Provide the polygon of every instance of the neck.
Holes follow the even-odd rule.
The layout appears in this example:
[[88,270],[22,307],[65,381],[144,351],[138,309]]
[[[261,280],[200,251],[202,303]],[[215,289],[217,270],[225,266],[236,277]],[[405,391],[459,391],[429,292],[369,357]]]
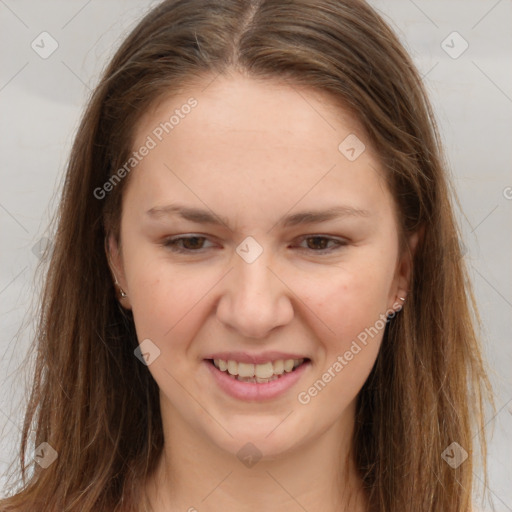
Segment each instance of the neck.
[[337,422],[320,436],[304,443],[290,451],[271,458],[262,457],[259,461],[248,459],[243,462],[234,454],[222,450],[182,421],[177,413],[162,416],[172,419],[172,425],[164,423],[164,448],[155,471],[148,481],[146,489],[152,512],[170,511],[208,512],[222,510],[226,512],[241,512],[259,510],[274,512],[285,510],[300,510],[330,512],[350,511],[363,512],[367,510],[366,499],[350,453],[353,424],[353,409],[349,421]]

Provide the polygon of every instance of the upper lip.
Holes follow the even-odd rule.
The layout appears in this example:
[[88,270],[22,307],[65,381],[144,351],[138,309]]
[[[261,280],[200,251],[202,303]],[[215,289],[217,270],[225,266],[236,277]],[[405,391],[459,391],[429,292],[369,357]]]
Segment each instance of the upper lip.
[[270,351],[257,354],[253,354],[238,351],[236,352],[231,351],[229,352],[219,352],[208,355],[205,359],[221,359],[226,361],[230,360],[245,363],[259,364],[269,362],[273,362],[277,360],[300,359],[308,359],[306,356],[295,353],[289,353],[274,351]]

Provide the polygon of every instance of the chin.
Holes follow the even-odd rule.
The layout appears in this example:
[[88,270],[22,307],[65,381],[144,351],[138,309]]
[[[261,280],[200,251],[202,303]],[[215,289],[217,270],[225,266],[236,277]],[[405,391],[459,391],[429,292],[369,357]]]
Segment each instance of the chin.
[[[229,432],[233,437],[229,436],[229,434],[221,435],[217,431],[214,438],[211,438],[211,442],[215,444],[221,449],[237,457],[243,462],[245,458],[263,460],[269,460],[277,458],[298,448],[301,443],[302,439],[297,437],[297,429],[284,424],[280,425],[282,421],[282,416],[280,419],[272,417],[266,420],[260,419],[255,420],[251,418],[240,419],[229,423]],[[259,424],[255,428],[255,422]]]

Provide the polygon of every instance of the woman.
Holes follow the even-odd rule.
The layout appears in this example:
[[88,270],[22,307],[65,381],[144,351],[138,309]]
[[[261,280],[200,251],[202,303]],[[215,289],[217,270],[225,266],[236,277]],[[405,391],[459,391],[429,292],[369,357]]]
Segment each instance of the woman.
[[[360,1],[172,1],[162,2],[141,21],[116,53],[91,99],[77,135],[69,163],[40,317],[37,367],[21,445],[22,471],[32,429],[36,431],[33,470],[18,493],[0,504],[1,511],[274,510],[469,512],[474,462],[473,434],[483,428],[482,405],[489,388],[472,319],[473,298],[465,274],[436,124],[418,73],[394,34],[372,8]],[[479,440],[485,462],[485,438]]]

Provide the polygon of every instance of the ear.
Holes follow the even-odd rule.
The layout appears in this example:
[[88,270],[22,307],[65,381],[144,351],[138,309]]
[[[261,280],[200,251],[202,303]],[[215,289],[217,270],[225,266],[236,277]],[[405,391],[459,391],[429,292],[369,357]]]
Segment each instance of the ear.
[[406,245],[403,250],[396,267],[394,282],[390,292],[390,303],[389,308],[396,309],[396,304],[402,305],[406,298],[410,288],[410,283],[412,274],[414,257],[418,244],[419,240],[423,238],[424,228],[423,225],[419,230],[408,236],[406,240]]
[[107,260],[112,276],[118,299],[122,306],[127,309],[131,309],[128,292],[128,289],[125,275],[121,249],[113,234],[109,234],[105,239],[105,249]]

